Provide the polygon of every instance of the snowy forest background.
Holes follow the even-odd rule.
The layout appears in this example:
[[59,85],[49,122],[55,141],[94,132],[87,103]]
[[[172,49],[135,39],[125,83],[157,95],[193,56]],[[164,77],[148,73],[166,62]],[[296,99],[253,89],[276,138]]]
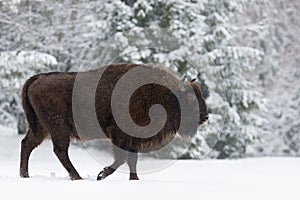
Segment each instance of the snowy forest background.
[[[299,41],[300,29],[300,2],[296,0],[202,0],[100,0],[0,0],[0,124],[24,131],[24,119],[19,96],[22,85],[27,78],[36,73],[52,71],[82,71],[113,62],[160,63],[181,76],[186,75],[190,78],[198,77],[209,106],[210,118],[207,125],[200,128],[188,151],[183,157],[197,159],[207,156],[213,158],[238,158],[248,156],[300,156],[300,45]],[[157,37],[155,43],[156,49],[148,48],[152,42],[144,31],[146,26],[153,30],[160,28],[167,28],[170,37]],[[155,155],[159,157],[175,157],[179,149],[173,148],[165,155]],[[157,51],[166,48],[163,41],[171,39],[172,51]]]

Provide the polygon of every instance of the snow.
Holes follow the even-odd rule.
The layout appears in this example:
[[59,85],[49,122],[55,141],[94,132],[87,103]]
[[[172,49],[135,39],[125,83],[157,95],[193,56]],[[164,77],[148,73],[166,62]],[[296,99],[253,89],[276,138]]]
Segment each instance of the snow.
[[[129,198],[136,199],[182,199],[186,198],[209,199],[285,199],[296,197],[298,194],[300,175],[299,171],[300,165],[300,158],[252,158],[236,160],[180,160],[175,162],[170,166],[154,173],[143,173],[139,175],[141,181],[129,181],[125,166],[103,181],[96,181],[95,179],[97,174],[104,166],[94,159],[89,150],[86,150],[73,145],[70,149],[70,157],[79,172],[84,178],[84,180],[76,181],[69,180],[66,172],[59,162],[52,151],[52,146],[50,141],[46,141],[32,153],[29,167],[30,179],[23,179],[19,178],[18,173],[20,142],[23,136],[17,135],[15,130],[2,127],[0,127],[0,186],[1,190],[0,195],[1,199],[58,199],[65,198],[80,199],[84,198],[103,199],[107,198],[112,199],[125,199]],[[158,164],[167,160],[155,160],[143,158],[138,162],[138,168],[144,165]],[[111,159],[108,155],[107,158]]]

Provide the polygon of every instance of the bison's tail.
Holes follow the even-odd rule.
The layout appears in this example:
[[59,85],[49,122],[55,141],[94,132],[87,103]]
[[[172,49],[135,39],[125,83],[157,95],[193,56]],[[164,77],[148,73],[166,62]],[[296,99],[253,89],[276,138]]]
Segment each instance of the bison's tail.
[[37,131],[36,122],[36,115],[29,98],[28,95],[28,91],[31,84],[36,80],[37,80],[38,76],[34,76],[27,80],[23,87],[21,97],[22,95],[22,106],[24,110],[28,124],[29,128],[33,133],[34,135]]

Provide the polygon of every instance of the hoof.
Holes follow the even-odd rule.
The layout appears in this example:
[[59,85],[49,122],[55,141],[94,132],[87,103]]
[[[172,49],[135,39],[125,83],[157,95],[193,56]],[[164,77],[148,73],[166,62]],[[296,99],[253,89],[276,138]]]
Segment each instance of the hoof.
[[20,175],[21,178],[30,178],[30,176],[28,175]]
[[21,178],[30,178],[28,172],[23,172],[22,174],[22,172],[19,174]]
[[103,169],[104,170],[100,172],[97,177],[97,180],[102,180],[112,174],[112,173],[116,170],[110,167],[106,167]]
[[130,176],[129,180],[139,180],[138,176]]
[[137,173],[130,173],[129,180],[139,180],[138,175],[137,177]]
[[104,179],[103,175],[103,171],[102,171],[98,174],[97,179],[97,181],[102,180]]

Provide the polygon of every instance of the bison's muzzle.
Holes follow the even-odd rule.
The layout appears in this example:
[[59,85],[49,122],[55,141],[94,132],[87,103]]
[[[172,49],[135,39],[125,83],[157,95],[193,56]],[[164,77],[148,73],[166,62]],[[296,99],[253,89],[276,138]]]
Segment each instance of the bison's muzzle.
[[209,118],[209,114],[207,113],[202,113],[200,114],[199,125],[203,125]]

